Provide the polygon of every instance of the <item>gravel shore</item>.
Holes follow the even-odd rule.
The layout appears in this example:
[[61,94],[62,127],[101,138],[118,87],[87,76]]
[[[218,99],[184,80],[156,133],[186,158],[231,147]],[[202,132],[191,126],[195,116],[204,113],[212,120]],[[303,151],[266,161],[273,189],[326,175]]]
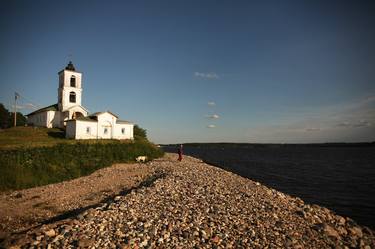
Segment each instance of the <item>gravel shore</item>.
[[307,205],[300,199],[289,196],[253,181],[204,163],[201,160],[186,156],[182,162],[177,162],[177,154],[166,154],[166,156],[143,165],[149,167],[149,175],[133,188],[109,199],[104,203],[84,211],[73,217],[40,226],[11,236],[3,242],[3,247],[16,248],[367,248],[375,248],[375,235],[371,229],[357,225],[353,220],[336,215],[328,209],[315,205]]

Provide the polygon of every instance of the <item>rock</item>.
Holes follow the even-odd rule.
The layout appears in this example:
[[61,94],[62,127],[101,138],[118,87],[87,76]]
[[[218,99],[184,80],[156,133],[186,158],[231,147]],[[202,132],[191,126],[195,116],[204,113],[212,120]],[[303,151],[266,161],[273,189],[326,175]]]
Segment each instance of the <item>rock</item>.
[[345,226],[346,221],[344,217],[340,216],[337,216],[337,218],[338,224],[343,226],[344,224]]
[[83,220],[85,218],[83,214],[79,214],[77,217],[78,220]]
[[305,212],[302,210],[297,210],[296,213],[297,215],[303,218],[307,217],[306,216]]
[[21,249],[21,247],[17,245],[13,245],[9,247],[7,248],[9,249]]
[[337,232],[338,231],[340,235],[346,236],[348,232],[347,231],[344,227],[341,226],[337,228]]
[[22,198],[23,196],[23,194],[19,192],[16,192],[10,196],[14,197],[12,198]]
[[91,239],[87,238],[80,238],[78,241],[78,246],[81,248],[86,248],[91,247],[94,243],[95,241]]
[[351,233],[352,234],[357,237],[360,238],[362,238],[363,234],[361,228],[355,226],[355,227],[350,228],[348,229]]
[[211,241],[216,244],[218,244],[220,240],[221,239],[217,236],[216,236],[212,238]]
[[[97,209],[89,209],[80,216],[50,224],[31,230],[24,234],[25,241],[17,244],[25,248],[46,248],[50,245],[54,248],[209,248],[290,248],[294,249],[337,248],[360,248],[370,249],[375,242],[372,230],[360,226],[317,205],[305,205],[303,201],[264,186],[247,179],[187,157],[180,163],[166,159],[155,161],[154,166],[148,165],[155,172],[161,172],[164,176],[155,180],[143,182],[143,178],[131,179],[139,185],[130,189],[127,194],[114,197],[115,201],[111,201]],[[49,229],[54,231],[54,237],[47,236],[43,231]],[[33,247],[35,240],[38,245]],[[157,173],[152,173],[152,178]]]
[[339,238],[340,240],[340,236],[336,230],[332,227],[328,225],[325,225],[324,228],[324,232],[330,237],[332,237],[338,240]]
[[50,230],[44,232],[45,235],[49,237],[53,237],[57,234],[56,233],[54,229],[50,229]]
[[38,241],[42,240],[44,236],[42,235],[38,235],[40,236],[36,236],[36,240]]

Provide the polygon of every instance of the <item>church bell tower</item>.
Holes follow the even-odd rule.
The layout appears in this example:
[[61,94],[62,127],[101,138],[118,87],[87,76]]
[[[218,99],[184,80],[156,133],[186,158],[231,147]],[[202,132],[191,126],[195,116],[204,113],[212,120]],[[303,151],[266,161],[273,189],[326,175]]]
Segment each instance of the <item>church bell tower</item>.
[[81,106],[82,94],[82,73],[76,71],[74,66],[71,60],[66,67],[58,73],[59,77],[58,100],[58,110],[63,112],[74,106]]

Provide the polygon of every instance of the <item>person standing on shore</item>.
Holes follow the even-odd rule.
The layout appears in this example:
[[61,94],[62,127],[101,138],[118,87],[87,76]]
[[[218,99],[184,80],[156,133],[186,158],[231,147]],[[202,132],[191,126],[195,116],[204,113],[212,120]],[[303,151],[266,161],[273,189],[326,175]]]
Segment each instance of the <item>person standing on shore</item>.
[[182,143],[178,149],[178,160],[181,161],[182,161],[183,150],[183,146]]

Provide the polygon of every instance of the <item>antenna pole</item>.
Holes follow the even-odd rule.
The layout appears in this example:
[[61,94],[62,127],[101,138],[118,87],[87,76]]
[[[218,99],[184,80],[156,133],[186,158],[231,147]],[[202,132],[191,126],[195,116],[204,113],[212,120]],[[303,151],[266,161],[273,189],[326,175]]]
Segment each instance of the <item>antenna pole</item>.
[[17,96],[18,96],[17,92],[15,92],[15,96],[14,111],[14,127],[16,127],[17,123],[16,119],[17,111]]

